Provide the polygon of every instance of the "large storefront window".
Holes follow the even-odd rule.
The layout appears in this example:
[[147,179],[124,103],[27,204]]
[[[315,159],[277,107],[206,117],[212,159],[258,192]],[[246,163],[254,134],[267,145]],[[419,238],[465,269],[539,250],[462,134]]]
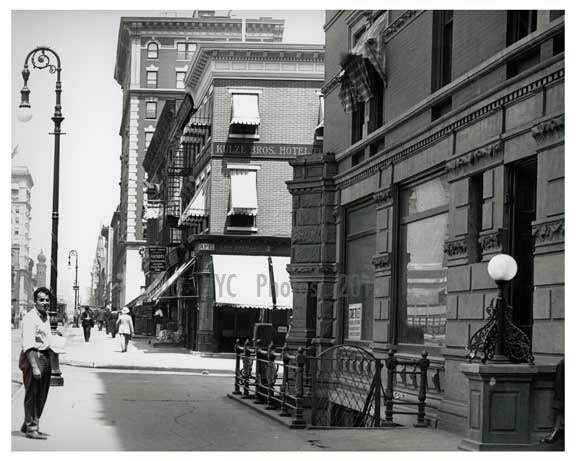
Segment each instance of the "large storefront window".
[[445,346],[447,283],[447,268],[444,252],[444,245],[448,232],[448,185],[443,177],[403,190],[400,197],[400,256],[399,279],[398,339],[399,343],[420,344],[428,346]]
[[346,218],[346,245],[345,249],[346,267],[346,297],[347,301],[345,312],[345,338],[352,340],[372,340],[373,313],[374,269],[372,259],[376,251],[376,213],[374,204],[348,210]]

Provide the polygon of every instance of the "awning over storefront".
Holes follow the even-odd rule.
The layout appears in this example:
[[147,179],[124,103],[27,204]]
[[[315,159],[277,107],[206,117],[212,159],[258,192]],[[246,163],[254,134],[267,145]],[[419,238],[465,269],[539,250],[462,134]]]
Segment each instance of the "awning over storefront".
[[[241,308],[273,309],[273,305],[267,256],[227,255],[212,255],[214,275],[215,305],[230,305]],[[292,295],[286,268],[290,258],[272,257],[277,297],[277,309],[292,309]]]
[[252,125],[260,125],[260,120],[258,104],[258,94],[232,94],[232,115],[231,124]]
[[230,169],[231,182],[230,197],[230,208],[228,215],[234,215],[241,214],[253,216],[257,215],[258,209],[256,182],[256,171],[252,170],[236,169]]
[[132,309],[145,303],[150,302],[155,293],[159,288],[166,278],[166,271],[162,271],[164,272],[159,273],[150,285],[146,289],[146,290],[126,304],[126,307]]
[[206,196],[209,182],[208,180],[201,184],[193,197],[181,215],[178,224],[179,226],[184,225],[191,224],[208,216]]
[[149,300],[152,302],[157,302],[171,285],[181,276],[192,266],[196,259],[195,256],[188,261],[177,268],[173,274],[162,284],[154,294],[154,297]]

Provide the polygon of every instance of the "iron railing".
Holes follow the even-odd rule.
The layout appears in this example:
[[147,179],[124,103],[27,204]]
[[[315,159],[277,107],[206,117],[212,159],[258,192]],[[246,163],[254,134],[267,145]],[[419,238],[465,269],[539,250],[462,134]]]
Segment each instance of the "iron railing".
[[[392,350],[384,361],[365,349],[357,346],[345,345],[333,346],[317,356],[310,356],[307,349],[301,347],[292,352],[287,345],[277,350],[272,342],[265,349],[259,339],[252,348],[248,338],[242,346],[237,339],[235,346],[236,361],[235,365],[234,394],[253,401],[256,405],[266,405],[266,410],[279,411],[279,416],[292,418],[291,427],[375,427],[396,426],[393,415],[414,415],[418,418],[415,427],[426,427],[427,374],[430,362],[427,357],[427,352],[423,352],[420,359],[398,359]],[[404,400],[395,389],[399,375],[404,383],[407,374],[418,388],[417,402]],[[387,370],[385,390],[382,383],[383,361]],[[416,411],[404,411],[403,406],[417,406]],[[385,418],[381,417],[383,406]]]

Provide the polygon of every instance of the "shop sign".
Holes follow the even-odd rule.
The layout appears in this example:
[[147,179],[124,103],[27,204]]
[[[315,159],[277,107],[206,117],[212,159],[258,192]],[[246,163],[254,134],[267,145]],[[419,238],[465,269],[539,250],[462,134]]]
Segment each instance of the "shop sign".
[[215,244],[211,243],[198,243],[196,247],[196,251],[215,251]]
[[360,340],[361,338],[362,309],[362,303],[348,304],[348,339],[353,340]]
[[316,145],[306,144],[290,144],[248,143],[226,143],[218,142],[214,144],[214,153],[218,155],[241,156],[269,156],[274,157],[289,158],[307,155],[322,152],[322,147]]
[[147,262],[148,262],[147,266],[148,272],[155,272],[153,273],[161,272],[166,270],[166,259],[167,247],[148,247],[146,250]]

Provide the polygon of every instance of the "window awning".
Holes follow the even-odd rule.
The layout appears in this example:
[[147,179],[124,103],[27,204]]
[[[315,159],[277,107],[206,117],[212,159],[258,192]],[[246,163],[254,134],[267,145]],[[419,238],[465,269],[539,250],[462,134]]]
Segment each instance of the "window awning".
[[320,95],[319,100],[319,122],[316,128],[316,130],[323,128],[324,128],[324,97]]
[[158,301],[170,286],[192,266],[196,259],[195,256],[188,261],[177,268],[171,276],[154,292],[153,297],[151,295],[150,300],[152,302],[158,302]]
[[151,301],[151,299],[154,294],[165,280],[166,278],[166,271],[163,271],[157,275],[157,276],[149,286],[139,295],[126,304],[126,307],[132,309],[135,307]]
[[256,182],[256,171],[252,170],[232,169],[230,171],[231,184],[230,193],[230,209],[227,215],[236,215],[240,214],[253,216],[257,216],[258,208]]
[[208,179],[200,186],[191,200],[181,215],[178,222],[178,226],[191,224],[208,216],[206,194],[207,196],[208,183]]
[[258,104],[258,94],[232,94],[232,115],[231,124],[252,125],[260,125],[260,120]]
[[[215,305],[231,305],[235,307],[242,308],[273,309],[272,293],[270,287],[270,276],[267,256],[229,255],[212,255],[214,275]],[[292,294],[286,269],[288,258],[273,257],[274,276],[277,296],[277,309],[292,309]]]

